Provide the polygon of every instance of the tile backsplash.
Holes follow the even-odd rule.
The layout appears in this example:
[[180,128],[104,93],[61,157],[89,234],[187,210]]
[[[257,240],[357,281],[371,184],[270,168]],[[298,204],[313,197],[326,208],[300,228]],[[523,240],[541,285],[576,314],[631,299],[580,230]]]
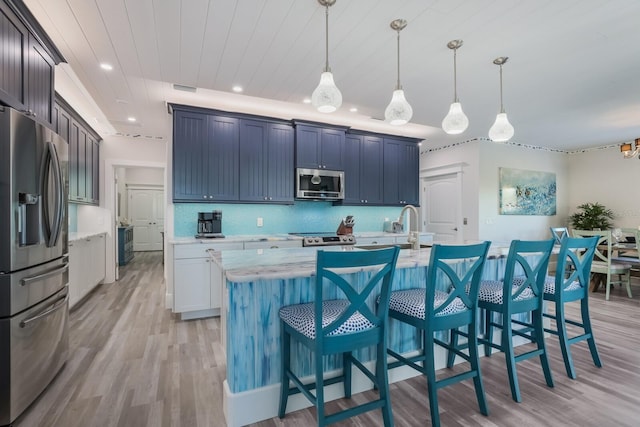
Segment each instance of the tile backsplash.
[[[222,232],[226,235],[251,234],[273,234],[295,232],[335,232],[342,219],[348,215],[354,216],[355,220],[354,232],[377,231],[382,231],[385,219],[396,220],[402,207],[347,206],[334,206],[331,202],[313,201],[298,201],[292,205],[226,204],[214,204],[182,203],[174,204],[174,237],[185,237],[192,236],[196,233],[198,212],[222,211]],[[263,222],[262,228],[257,226],[257,218],[262,218]]]

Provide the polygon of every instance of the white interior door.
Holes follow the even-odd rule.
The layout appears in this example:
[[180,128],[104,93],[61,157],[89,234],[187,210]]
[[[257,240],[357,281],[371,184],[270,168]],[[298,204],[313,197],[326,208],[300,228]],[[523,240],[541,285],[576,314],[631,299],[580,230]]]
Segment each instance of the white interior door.
[[164,194],[163,190],[157,189],[128,189],[128,215],[134,228],[134,237],[133,241],[134,251],[160,251],[162,248],[162,241],[160,232],[164,230],[164,213],[163,206]]
[[440,175],[426,178],[422,181],[423,187],[423,200],[422,204],[423,226],[424,231],[435,233],[434,237],[434,241],[450,241],[461,242],[463,238],[461,223],[460,219],[461,215],[461,190],[459,174],[452,174]]

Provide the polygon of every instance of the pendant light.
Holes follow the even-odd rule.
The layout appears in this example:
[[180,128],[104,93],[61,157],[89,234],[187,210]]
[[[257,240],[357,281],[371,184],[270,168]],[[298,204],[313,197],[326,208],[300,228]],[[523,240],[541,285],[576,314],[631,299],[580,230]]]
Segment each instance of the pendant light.
[[407,21],[403,19],[396,19],[390,23],[391,28],[397,32],[397,83],[396,88],[393,93],[391,101],[385,110],[385,120],[393,125],[402,125],[407,123],[411,118],[413,113],[412,108],[405,98],[403,89],[400,83],[400,31],[406,27]]
[[312,93],[311,102],[314,107],[320,112],[329,113],[336,111],[342,104],[342,94],[335,84],[333,78],[329,65],[328,54],[328,34],[329,30],[328,23],[329,7],[335,4],[336,0],[318,0],[318,3],[326,8],[325,14],[326,22],[326,32],[325,45],[326,49],[325,66],[324,70],[321,75],[320,83]]
[[514,136],[514,128],[509,122],[505,111],[503,107],[502,77],[502,65],[508,61],[508,57],[498,57],[492,62],[495,64],[500,66],[500,106],[501,104],[500,112],[497,114],[496,119],[489,131],[489,138],[495,142],[506,142]]
[[453,50],[454,54],[454,98],[448,113],[442,122],[442,129],[448,134],[459,134],[465,131],[469,124],[468,118],[463,111],[457,95],[457,66],[456,59],[457,49],[463,45],[463,40],[452,40],[447,45],[448,48]]

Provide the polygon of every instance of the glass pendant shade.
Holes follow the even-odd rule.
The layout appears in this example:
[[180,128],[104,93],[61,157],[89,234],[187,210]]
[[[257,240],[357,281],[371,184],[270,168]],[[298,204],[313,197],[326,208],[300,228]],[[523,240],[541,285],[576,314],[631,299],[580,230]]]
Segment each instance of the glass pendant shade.
[[469,125],[469,121],[467,117],[464,113],[461,106],[460,102],[453,102],[451,105],[448,113],[442,122],[442,127],[444,131],[448,134],[459,134],[465,131]]
[[405,98],[404,91],[401,89],[396,89],[393,93],[391,101],[385,110],[385,120],[393,125],[403,125],[410,121],[413,113],[412,108]]
[[336,111],[342,105],[342,95],[340,91],[334,83],[332,72],[324,71],[321,75],[320,83],[313,92],[311,99],[312,104],[319,112],[328,113]]
[[496,116],[496,119],[489,131],[489,137],[492,141],[497,142],[506,142],[512,138],[514,134],[514,130],[513,126],[509,122],[506,113],[502,112]]

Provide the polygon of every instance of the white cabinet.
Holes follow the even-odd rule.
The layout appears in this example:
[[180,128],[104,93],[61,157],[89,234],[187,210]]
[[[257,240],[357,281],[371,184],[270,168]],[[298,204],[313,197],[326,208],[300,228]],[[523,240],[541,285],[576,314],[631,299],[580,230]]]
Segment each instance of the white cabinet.
[[69,303],[71,308],[85,297],[94,287],[104,280],[106,269],[105,260],[106,252],[105,233],[83,238],[69,242]]
[[184,312],[211,309],[210,263],[209,258],[188,258],[174,260],[174,274],[176,287],[174,295],[174,312]]
[[[188,313],[181,315],[183,319],[208,316],[219,314],[221,303],[222,293],[221,282],[212,270],[214,264],[210,257],[209,251],[243,249],[243,242],[220,242],[204,244],[200,243],[175,245],[173,252],[173,292],[174,298],[173,311],[177,313]],[[201,312],[205,310],[209,312]]]
[[255,241],[250,241],[244,242],[244,249],[268,249],[287,248],[302,247],[302,239],[298,240],[289,240]]
[[[399,234],[394,236],[383,235],[375,237],[356,237],[356,245],[380,245],[399,244],[403,244],[407,243],[408,234]],[[419,235],[420,244],[433,244],[433,233],[427,232],[420,232]]]
[[395,236],[381,236],[379,237],[356,237],[356,245],[383,245],[394,244],[398,243]]

